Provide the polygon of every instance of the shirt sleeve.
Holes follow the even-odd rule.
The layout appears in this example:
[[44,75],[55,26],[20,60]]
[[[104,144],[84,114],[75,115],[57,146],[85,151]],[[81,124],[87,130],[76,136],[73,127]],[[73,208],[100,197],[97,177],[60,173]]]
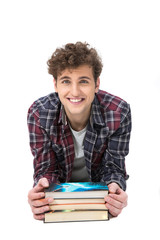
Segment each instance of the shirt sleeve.
[[103,170],[102,181],[104,181],[108,184],[112,182],[114,182],[118,184],[123,190],[126,190],[126,181],[129,177],[126,172],[125,163],[125,158],[129,152],[129,145],[131,129],[131,115],[130,106],[127,104],[125,111],[122,111],[121,116],[121,120],[119,128],[109,137],[108,144],[108,148],[107,148],[102,161],[103,166]]
[[59,182],[58,179],[58,170],[56,162],[54,150],[53,152],[52,147],[52,143],[50,139],[45,130],[40,124],[39,113],[34,104],[30,107],[30,108],[28,112],[27,121],[29,133],[30,145],[31,151],[34,157],[33,166],[34,164],[34,173],[33,177],[34,179],[34,186],[37,184],[40,178],[45,177],[48,179],[49,183],[54,182]]

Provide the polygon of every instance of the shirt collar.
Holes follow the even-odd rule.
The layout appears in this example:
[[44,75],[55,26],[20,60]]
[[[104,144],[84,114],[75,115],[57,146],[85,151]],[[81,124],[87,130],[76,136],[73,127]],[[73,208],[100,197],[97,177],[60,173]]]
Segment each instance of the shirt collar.
[[90,122],[93,128],[94,125],[102,126],[105,126],[104,117],[103,119],[102,113],[101,106],[98,100],[96,94],[93,102],[92,105],[90,120]]
[[60,124],[61,123],[66,126],[68,123],[67,118],[64,107],[61,103],[60,114],[59,115],[58,124]]

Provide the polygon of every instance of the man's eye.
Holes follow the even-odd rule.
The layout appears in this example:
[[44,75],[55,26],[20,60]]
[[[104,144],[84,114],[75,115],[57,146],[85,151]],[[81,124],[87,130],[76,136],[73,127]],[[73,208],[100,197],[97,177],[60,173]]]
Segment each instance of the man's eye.
[[89,82],[86,80],[81,80],[80,83],[87,84]]
[[68,80],[63,80],[62,83],[65,84],[69,84],[71,82]]

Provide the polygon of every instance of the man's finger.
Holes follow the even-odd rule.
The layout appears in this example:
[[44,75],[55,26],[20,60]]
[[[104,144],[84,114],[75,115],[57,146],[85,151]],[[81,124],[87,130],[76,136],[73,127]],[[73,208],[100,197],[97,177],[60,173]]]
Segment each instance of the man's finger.
[[109,197],[119,202],[123,202],[123,196],[116,194],[109,194]]
[[115,207],[118,209],[122,209],[126,206],[126,202],[125,201],[121,201],[121,199],[117,198],[116,194],[115,196],[111,197],[112,196],[108,196],[105,198],[106,202]]
[[115,183],[112,183],[108,185],[109,189],[109,192],[112,193],[116,193],[120,187],[119,186],[119,185]]
[[34,214],[33,213],[34,219],[38,220],[42,220],[46,217],[45,216],[44,214],[37,214],[39,215]]
[[51,198],[42,198],[44,199],[40,199],[33,201],[32,206],[36,207],[40,207],[45,205],[53,203],[53,199]]
[[28,197],[29,203],[36,200],[41,199],[45,197],[45,193],[44,192],[40,192],[36,193],[31,190],[28,195]]
[[46,188],[49,187],[49,183],[47,179],[45,178],[41,178],[38,183],[34,188],[34,192],[37,193],[42,191]]
[[36,215],[40,214],[44,214],[44,213],[49,211],[50,209],[51,208],[47,205],[43,205],[45,206],[39,207],[35,208],[37,207],[32,207],[32,212]]
[[108,209],[110,214],[115,217],[119,215],[121,213],[122,209],[119,209],[114,206],[113,206],[109,203],[107,203],[105,204],[107,209]]
[[125,194],[109,194],[109,198],[110,197],[117,201],[122,202],[123,202],[127,201],[128,197],[127,198],[127,194],[123,193]]

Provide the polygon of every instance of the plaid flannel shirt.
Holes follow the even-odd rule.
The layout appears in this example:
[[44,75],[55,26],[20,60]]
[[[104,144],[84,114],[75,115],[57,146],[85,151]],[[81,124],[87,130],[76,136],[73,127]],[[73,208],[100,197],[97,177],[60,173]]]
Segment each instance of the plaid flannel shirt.
[[[125,167],[125,157],[129,151],[129,144],[131,128],[131,116],[129,104],[119,98],[101,90],[96,94],[92,105],[91,113],[87,128],[86,134],[84,140],[84,153],[87,170],[89,175],[90,181],[95,182],[103,181],[108,184],[112,182],[117,182],[124,191],[126,188],[126,181],[128,178]],[[45,177],[48,179],[49,183],[54,182],[69,182],[71,177],[74,159],[74,145],[71,131],[68,124],[64,109],[60,101],[57,93],[52,93],[49,95],[41,98],[33,103],[28,112],[28,124],[30,139],[30,145],[32,153],[34,157],[34,184],[35,186],[40,178]]]

